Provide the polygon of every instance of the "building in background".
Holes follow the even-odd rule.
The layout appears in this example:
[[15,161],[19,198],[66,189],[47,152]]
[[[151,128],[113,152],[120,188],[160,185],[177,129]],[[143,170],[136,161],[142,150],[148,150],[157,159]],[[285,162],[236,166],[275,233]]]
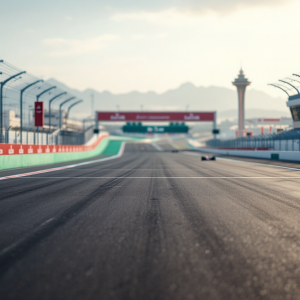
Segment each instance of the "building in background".
[[[64,111],[62,111],[62,130],[66,130],[67,129],[71,131],[82,131],[83,129],[83,123],[80,121],[66,118],[68,114]],[[51,129],[57,129],[59,126],[59,110],[51,110]],[[49,112],[45,109],[44,116],[44,126],[45,128],[49,128]]]
[[[264,135],[275,134],[280,132],[289,130],[293,128],[293,122],[292,118],[287,117],[273,118],[265,118],[250,118],[245,120],[245,131],[248,135],[253,136],[259,136]],[[238,133],[238,124],[237,119],[233,120],[223,120],[217,125],[221,132],[219,136],[221,140],[222,139],[232,139],[237,137]]]
[[287,107],[291,108],[290,109],[293,120],[293,125],[295,129],[300,129],[300,96],[298,93],[297,95],[289,96],[288,100],[286,103]]
[[6,110],[8,111],[4,111],[4,128],[10,128],[8,127],[15,128],[19,128],[20,126],[20,116],[18,116],[14,110]]
[[237,87],[238,95],[238,136],[240,137],[245,135],[245,95],[246,87],[252,83],[248,81],[248,80],[244,75],[242,68],[237,78],[231,83]]
[[272,134],[291,129],[293,126],[293,122],[291,118],[283,117],[279,118],[257,118],[247,119],[245,122],[246,131],[252,135]]

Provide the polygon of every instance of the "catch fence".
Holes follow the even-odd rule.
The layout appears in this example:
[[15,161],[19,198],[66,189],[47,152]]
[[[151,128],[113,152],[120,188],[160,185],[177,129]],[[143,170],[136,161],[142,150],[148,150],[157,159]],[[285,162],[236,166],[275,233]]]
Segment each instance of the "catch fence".
[[12,144],[18,144],[41,145],[61,145],[65,144],[72,145],[82,145],[86,143],[93,135],[93,131],[94,127],[92,126],[88,128],[83,132],[61,131],[59,129],[51,133],[34,131],[28,130],[22,132],[22,137],[20,131],[7,129],[4,132],[3,143]]
[[238,149],[246,149],[244,148],[253,149],[266,149],[280,151],[300,151],[300,130],[295,129],[286,131],[278,134],[262,135],[247,137],[243,137],[232,139],[222,140],[218,139],[214,140],[210,140],[205,143],[207,147],[219,148]]

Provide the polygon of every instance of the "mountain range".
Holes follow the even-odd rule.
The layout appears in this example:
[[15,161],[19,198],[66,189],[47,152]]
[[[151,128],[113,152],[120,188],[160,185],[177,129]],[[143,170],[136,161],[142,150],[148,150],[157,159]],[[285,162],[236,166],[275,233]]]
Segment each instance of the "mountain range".
[[[161,110],[180,111],[218,111],[218,118],[237,118],[237,94],[235,90],[227,88],[214,86],[206,87],[197,87],[191,83],[184,83],[176,89],[170,90],[160,94],[153,92],[142,93],[137,91],[121,94],[114,94],[108,91],[99,92],[93,89],[88,89],[81,91],[70,88],[64,84],[54,79],[49,79],[48,83],[55,85],[63,90],[84,100],[84,104],[79,105],[72,110],[73,117],[82,117],[90,115],[92,110],[91,95],[93,95],[94,101],[94,110],[109,111],[114,111],[118,110],[125,111],[157,111]],[[250,89],[246,91],[246,118],[263,117],[290,117],[290,113],[283,98],[275,98],[261,91]]]

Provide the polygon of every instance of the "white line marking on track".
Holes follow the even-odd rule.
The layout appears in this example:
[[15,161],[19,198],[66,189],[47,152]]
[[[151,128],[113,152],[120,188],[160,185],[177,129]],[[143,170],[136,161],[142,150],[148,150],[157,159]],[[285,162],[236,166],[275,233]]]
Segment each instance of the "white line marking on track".
[[115,176],[107,177],[109,176],[99,177],[85,177],[81,176],[75,177],[63,177],[59,176],[55,177],[56,176],[50,177],[41,176],[39,177],[32,176],[28,177],[20,177],[20,179],[300,179],[300,177],[286,176],[277,176],[279,177],[273,176],[275,177],[269,176],[258,176],[254,177],[248,176],[238,176],[226,177],[222,176],[212,177],[181,177],[180,176],[176,177],[177,176],[171,177],[154,177],[156,176],[150,177],[141,177],[143,176],[135,177],[129,177]]
[[162,147],[161,147],[155,143],[150,144],[155,148],[156,148],[156,150],[160,151],[164,151]]
[[118,158],[122,156],[124,152],[125,144],[125,142],[123,142],[121,146],[118,154],[110,157],[100,159],[89,161],[79,163],[65,166],[47,169],[31,172],[20,174],[12,175],[10,176],[0,177],[0,180],[11,179],[19,178],[24,177],[45,173],[61,170],[78,167],[79,166],[97,163],[99,163],[110,160]]

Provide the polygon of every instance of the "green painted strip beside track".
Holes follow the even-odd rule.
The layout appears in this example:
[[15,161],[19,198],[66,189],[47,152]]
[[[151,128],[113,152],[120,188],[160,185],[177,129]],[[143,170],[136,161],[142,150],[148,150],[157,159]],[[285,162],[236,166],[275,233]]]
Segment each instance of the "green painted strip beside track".
[[117,155],[121,146],[121,145],[123,141],[119,140],[110,140],[110,141],[107,146],[101,154],[104,155]]
[[135,141],[135,139],[119,137],[109,137],[102,140],[98,146],[94,149],[90,151],[80,152],[58,153],[31,154],[19,155],[6,155],[0,156],[0,170],[41,165],[57,163],[79,160],[85,159],[93,157],[100,155],[115,155],[119,152],[122,142],[127,141]]

